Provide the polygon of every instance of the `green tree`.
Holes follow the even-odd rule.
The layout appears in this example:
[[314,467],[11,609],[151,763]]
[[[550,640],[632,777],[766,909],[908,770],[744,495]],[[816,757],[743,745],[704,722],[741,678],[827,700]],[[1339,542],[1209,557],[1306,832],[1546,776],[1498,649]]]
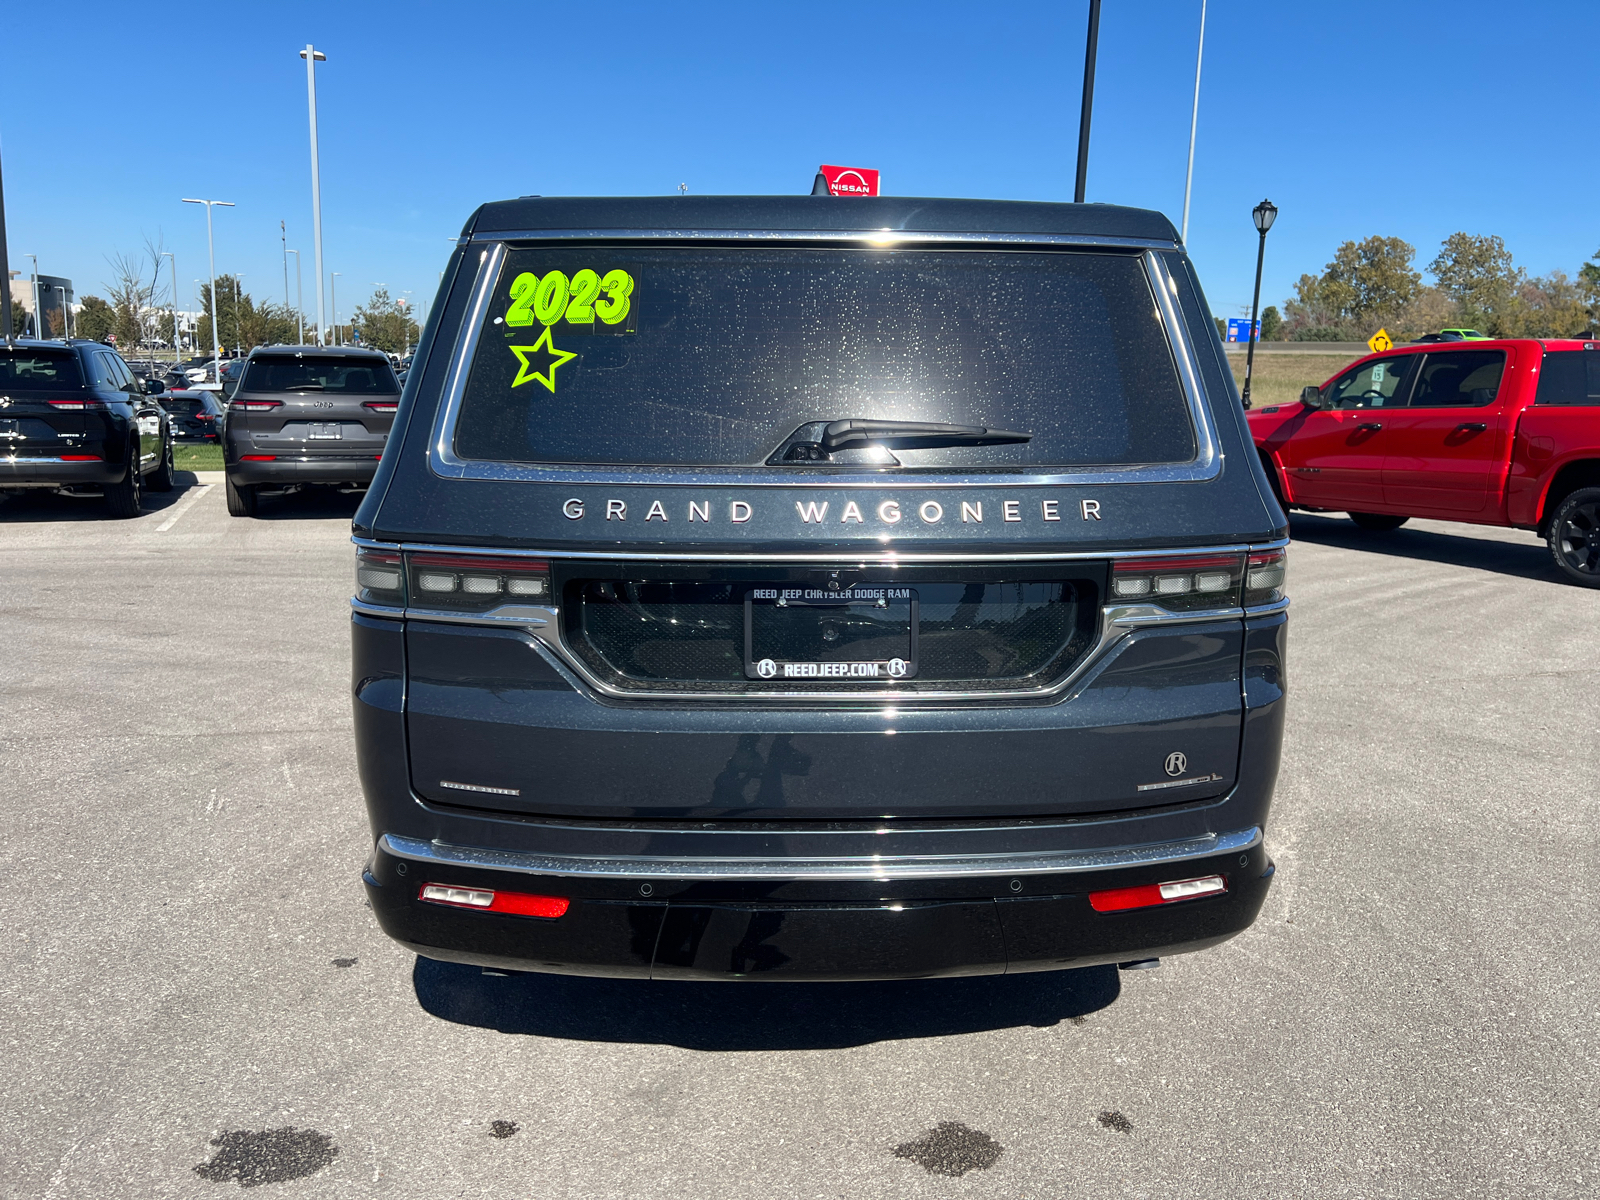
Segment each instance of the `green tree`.
[[1392,320],[1415,296],[1421,285],[1421,275],[1411,266],[1416,248],[1399,238],[1372,236],[1360,242],[1348,241],[1342,244],[1324,271],[1320,286],[1324,303],[1359,329],[1371,326],[1372,331]]
[[400,353],[408,344],[415,347],[420,330],[403,304],[390,298],[387,288],[378,287],[365,304],[354,310],[352,325],[364,345],[387,352]]
[[1583,293],[1584,301],[1587,307],[1591,328],[1600,321],[1600,260],[1600,250],[1597,250],[1592,260],[1583,264],[1579,271],[1578,284]]
[[1281,340],[1280,333],[1283,322],[1278,309],[1274,306],[1269,305],[1261,313],[1260,337],[1262,341],[1276,341]]
[[1429,267],[1441,290],[1456,304],[1460,321],[1485,333],[1500,334],[1517,325],[1517,298],[1526,280],[1523,271],[1514,265],[1512,256],[1498,235],[1471,235],[1458,231],[1445,239],[1438,254]]
[[116,315],[112,308],[104,299],[92,294],[85,296],[81,302],[81,309],[74,322],[78,336],[103,342],[116,330]]

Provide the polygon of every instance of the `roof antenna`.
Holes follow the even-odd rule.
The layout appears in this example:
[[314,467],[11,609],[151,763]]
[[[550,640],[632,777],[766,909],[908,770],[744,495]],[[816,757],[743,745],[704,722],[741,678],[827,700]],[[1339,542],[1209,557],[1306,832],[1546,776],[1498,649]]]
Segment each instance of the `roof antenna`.
[[678,189],[681,195],[687,195],[687,182],[680,182]]
[[832,194],[825,175],[819,170],[815,177],[812,190],[810,194],[813,196],[831,196]]

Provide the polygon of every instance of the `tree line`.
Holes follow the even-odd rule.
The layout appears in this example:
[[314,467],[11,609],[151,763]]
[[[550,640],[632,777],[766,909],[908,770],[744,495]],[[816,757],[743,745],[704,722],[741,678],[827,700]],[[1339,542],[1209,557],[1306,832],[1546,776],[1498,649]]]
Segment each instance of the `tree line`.
[[1364,341],[1382,327],[1398,342],[1445,328],[1471,328],[1496,337],[1573,337],[1594,329],[1600,322],[1600,251],[1571,278],[1562,269],[1534,277],[1518,266],[1500,236],[1458,232],[1447,237],[1426,269],[1431,283],[1413,265],[1417,250],[1401,238],[1377,236],[1344,242],[1320,274],[1302,274],[1281,313],[1270,305],[1262,314],[1262,340]]
[[[172,346],[174,295],[163,274],[164,244],[147,239],[143,254],[117,254],[107,257],[113,275],[103,286],[107,296],[84,295],[79,312],[72,316],[72,335],[115,345],[128,355],[147,345]],[[301,342],[301,320],[293,305],[254,299],[232,274],[217,277],[213,310],[211,283],[200,284],[199,306],[202,312],[194,336],[195,346],[204,354],[212,347],[212,312],[216,313],[217,340],[224,350],[246,352],[260,345],[292,345]],[[329,331],[344,344],[358,339],[363,346],[394,353],[416,344],[421,331],[406,307],[380,286],[354,312],[351,322]],[[315,321],[304,324],[305,341],[316,341]],[[45,336],[60,337],[65,332],[51,327]],[[181,301],[175,307],[188,309]]]

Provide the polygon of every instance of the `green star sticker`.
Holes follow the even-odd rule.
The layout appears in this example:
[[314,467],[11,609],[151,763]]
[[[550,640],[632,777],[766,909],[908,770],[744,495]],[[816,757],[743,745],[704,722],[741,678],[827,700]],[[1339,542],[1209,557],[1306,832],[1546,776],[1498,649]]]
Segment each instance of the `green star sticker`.
[[[551,328],[547,326],[542,334],[532,346],[513,346],[509,347],[520,363],[519,370],[511,385],[514,389],[528,382],[536,380],[551,392],[555,393],[555,370],[576,357],[576,353],[559,350],[553,345]],[[529,355],[538,355],[541,369],[536,369]]]

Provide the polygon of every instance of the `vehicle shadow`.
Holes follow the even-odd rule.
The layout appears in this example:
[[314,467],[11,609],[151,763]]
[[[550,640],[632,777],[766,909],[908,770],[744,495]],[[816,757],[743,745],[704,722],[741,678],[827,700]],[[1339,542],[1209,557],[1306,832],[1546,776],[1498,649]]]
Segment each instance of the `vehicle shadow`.
[[336,518],[347,520],[353,518],[364,496],[365,492],[344,492],[324,487],[311,487],[285,496],[264,496],[260,498],[254,519],[265,521],[311,520]]
[[[7,495],[0,495],[0,522],[38,523],[95,521],[122,522],[121,518],[112,517],[100,496],[74,496],[45,491],[24,490]],[[136,524],[169,509],[182,500],[186,492],[199,485],[194,473],[180,470],[175,472],[173,490],[163,493],[146,491],[143,495],[141,516],[129,524]]]
[[[1524,544],[1465,533],[1457,534],[1407,526],[1391,531],[1364,531],[1342,516],[1293,513],[1290,520],[1291,540],[1487,571],[1519,578],[1554,583],[1563,583],[1544,543],[1530,540]],[[1475,527],[1461,526],[1464,531]]]
[[514,1034],[583,1041],[667,1045],[706,1051],[838,1049],[886,1041],[945,1036],[1024,1026],[1046,1028],[1106,1008],[1120,996],[1120,973],[1112,966],[1023,974],[935,980],[839,983],[690,982],[607,979],[543,974],[484,975],[479,967],[416,958],[412,983],[421,1008],[441,1020]]

